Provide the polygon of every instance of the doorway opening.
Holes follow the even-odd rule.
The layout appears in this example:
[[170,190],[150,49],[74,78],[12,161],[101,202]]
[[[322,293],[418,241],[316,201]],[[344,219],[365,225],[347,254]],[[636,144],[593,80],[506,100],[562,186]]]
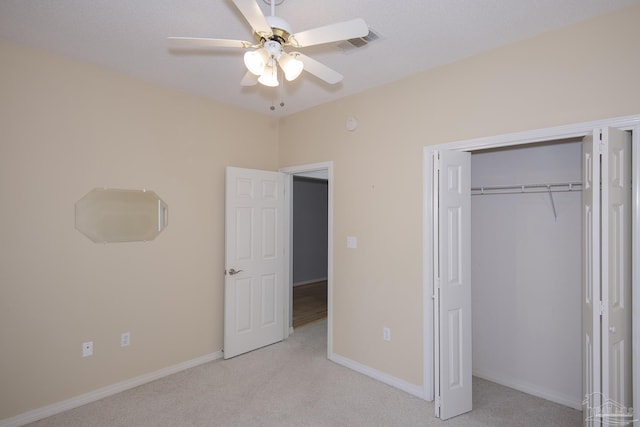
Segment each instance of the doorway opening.
[[[582,138],[593,133],[594,129],[602,127],[610,127],[633,132],[632,146],[637,150],[633,150],[632,171],[632,180],[634,184],[632,192],[633,206],[638,206],[640,191],[638,184],[640,177],[640,151],[636,148],[640,146],[640,117],[634,116],[595,122],[591,122],[559,127],[459,142],[437,146],[425,147],[424,180],[424,305],[424,364],[424,373],[425,395],[429,401],[435,397],[434,383],[438,372],[433,369],[437,356],[434,352],[434,336],[431,332],[434,327],[434,308],[433,299],[437,297],[434,287],[435,268],[434,261],[434,173],[433,154],[440,150],[476,152],[480,150],[540,144],[547,141]],[[638,266],[640,259],[640,239],[637,232],[640,221],[638,210],[634,207],[631,216],[633,234],[632,239],[632,287],[635,291],[632,297],[633,312],[637,313],[640,306],[640,281]],[[638,356],[634,356],[632,363],[633,378],[628,378],[628,381],[633,381],[633,407],[637,408],[640,401],[638,390],[640,376]],[[635,355],[640,345],[640,316],[634,315],[632,319],[632,343]],[[554,200],[549,198],[549,210],[555,209]]]
[[[313,290],[326,298],[327,339],[327,356],[332,358],[332,335],[333,318],[332,307],[333,281],[333,257],[332,253],[333,241],[333,185],[332,181],[333,173],[333,162],[327,162],[317,163],[287,167],[279,170],[287,175],[286,184],[286,203],[289,208],[285,211],[286,219],[285,223],[290,225],[286,232],[286,241],[285,256],[287,264],[286,272],[288,276],[285,297],[285,319],[288,319],[287,326],[285,332],[285,338],[294,331],[293,322],[293,302],[295,278],[304,286],[306,280],[317,283],[317,271],[326,270],[326,292],[324,286],[319,286],[321,291]],[[326,264],[317,264],[310,268],[302,267],[302,275],[296,276],[300,271],[294,272],[295,255],[294,234],[294,225],[296,214],[294,203],[295,194],[294,181],[303,182],[303,191],[305,188],[304,183],[314,179],[313,183],[320,185],[306,187],[315,189],[314,202],[317,209],[324,209],[324,218],[316,221],[318,223],[325,223],[324,230],[326,238],[326,245],[322,243]],[[322,257],[321,253],[316,248],[309,251],[317,257]],[[326,197],[323,208],[320,199],[324,197],[321,192],[326,190]],[[316,239],[322,239],[316,234],[310,233]],[[307,279],[301,279],[305,273],[309,273]],[[301,197],[307,196],[311,194],[305,194]],[[302,215],[298,211],[298,216]]]
[[580,410],[582,405],[582,383],[581,350],[582,307],[581,302],[582,278],[582,138],[476,151],[471,152],[471,269],[472,367],[474,376],[497,383]]
[[297,174],[293,175],[292,212],[292,325],[294,329],[319,320],[326,319],[327,315],[327,281],[328,239],[328,184],[325,171],[321,174],[317,172]]

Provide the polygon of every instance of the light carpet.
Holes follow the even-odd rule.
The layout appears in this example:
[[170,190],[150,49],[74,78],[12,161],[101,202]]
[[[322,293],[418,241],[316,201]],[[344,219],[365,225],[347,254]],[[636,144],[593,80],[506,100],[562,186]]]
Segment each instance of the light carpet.
[[474,408],[472,412],[444,421],[434,418],[433,403],[425,401],[329,361],[326,356],[326,320],[301,327],[287,340],[226,361],[216,360],[31,424],[30,427],[101,427],[110,426],[134,427],[277,426],[510,426],[582,426],[582,414],[578,411],[486,381],[474,378]]

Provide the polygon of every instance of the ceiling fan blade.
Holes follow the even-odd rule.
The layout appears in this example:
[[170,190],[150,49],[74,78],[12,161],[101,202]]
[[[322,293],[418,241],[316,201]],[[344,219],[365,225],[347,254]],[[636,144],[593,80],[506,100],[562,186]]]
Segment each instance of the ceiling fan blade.
[[272,31],[271,27],[268,23],[266,18],[255,0],[233,0],[233,2],[251,26],[256,33],[267,38],[272,35]]
[[362,18],[357,18],[352,20],[333,24],[305,31],[291,35],[288,42],[295,47],[304,47],[321,44],[351,39],[366,36],[369,32],[368,26]]
[[220,39],[202,38],[180,37],[168,37],[169,43],[171,48],[187,49],[206,48],[220,47],[239,48],[249,48],[253,46],[250,42],[238,40]]
[[258,76],[257,76],[250,72],[247,72],[241,81],[241,86],[255,86],[258,82]]
[[302,61],[304,65],[304,70],[314,75],[324,81],[330,84],[335,84],[340,82],[344,78],[341,74],[321,63],[305,55],[298,53],[294,53],[300,61]]

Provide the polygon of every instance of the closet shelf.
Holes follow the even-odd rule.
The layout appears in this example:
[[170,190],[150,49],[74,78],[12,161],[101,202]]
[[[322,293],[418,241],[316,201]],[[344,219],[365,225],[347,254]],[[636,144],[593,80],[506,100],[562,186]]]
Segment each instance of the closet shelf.
[[577,182],[553,183],[543,184],[529,184],[507,185],[473,187],[471,187],[471,195],[485,195],[508,194],[548,193],[553,192],[563,192],[582,191],[582,182],[577,181]]

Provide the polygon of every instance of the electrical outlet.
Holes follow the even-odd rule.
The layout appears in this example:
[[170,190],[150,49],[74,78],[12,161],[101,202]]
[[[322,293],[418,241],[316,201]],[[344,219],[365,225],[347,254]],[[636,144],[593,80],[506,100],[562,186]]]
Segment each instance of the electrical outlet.
[[91,341],[89,342],[84,342],[82,345],[82,357],[86,357],[94,355],[93,354],[93,342]]
[[391,341],[391,335],[390,328],[384,327],[383,330],[383,337],[384,341]]
[[126,332],[121,334],[121,339],[120,343],[121,347],[125,347],[130,345],[130,338],[131,340],[130,332]]

